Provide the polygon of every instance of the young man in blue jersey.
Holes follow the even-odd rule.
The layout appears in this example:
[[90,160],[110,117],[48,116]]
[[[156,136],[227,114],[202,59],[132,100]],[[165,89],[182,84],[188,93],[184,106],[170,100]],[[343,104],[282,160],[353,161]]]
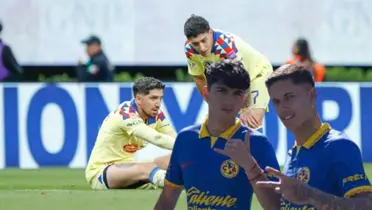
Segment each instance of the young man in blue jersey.
[[[331,128],[329,124],[321,122],[316,107],[316,91],[313,78],[310,71],[301,66],[294,64],[288,64],[277,69],[266,81],[270,96],[277,113],[286,128],[294,133],[296,142],[293,148],[289,150],[282,175],[279,170],[269,168],[265,170],[277,177],[280,181],[276,182],[265,181],[256,183],[259,187],[270,189],[278,193],[277,199],[273,198],[272,202],[278,205],[276,209],[286,209],[331,210],[372,209],[372,187],[365,173],[360,151],[357,145],[342,133]],[[245,151],[241,148],[236,147],[232,149],[236,156],[242,156]]]
[[[247,96],[246,91],[250,86],[250,78],[240,61],[228,59],[215,63],[208,67],[206,72],[207,86],[204,91],[204,97],[208,102],[208,116],[204,123],[186,128],[179,133],[176,139],[166,177],[165,186],[155,207],[158,210],[174,209],[181,192],[185,188],[187,199],[188,209],[250,209],[253,192],[255,192],[261,204],[265,209],[274,208],[269,198],[277,195],[271,189],[259,188],[251,184],[258,180],[268,180],[266,175],[262,170],[258,173],[254,169],[258,167],[265,167],[269,166],[278,169],[279,167],[273,147],[265,136],[242,125],[236,115],[242,107]],[[239,145],[248,145],[242,160],[249,159],[253,161],[243,165],[241,160],[237,158],[235,162],[225,155],[220,154],[229,142],[235,142]]]

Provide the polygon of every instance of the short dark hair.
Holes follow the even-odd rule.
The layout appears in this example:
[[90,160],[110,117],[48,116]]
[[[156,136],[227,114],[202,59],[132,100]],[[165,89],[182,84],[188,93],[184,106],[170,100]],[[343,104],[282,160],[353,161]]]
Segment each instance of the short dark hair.
[[250,77],[248,73],[241,62],[237,60],[225,59],[225,60],[211,64],[207,69],[206,72],[207,86],[210,91],[211,86],[216,83],[221,83],[225,85],[230,88],[239,89],[246,91],[250,86]]
[[154,89],[164,89],[165,87],[165,85],[159,80],[155,78],[151,77],[143,77],[135,82],[132,89],[133,91],[133,95],[135,96],[138,94],[142,94],[146,95],[149,94],[150,91]]
[[275,83],[279,81],[288,80],[292,81],[294,85],[303,84],[308,84],[314,87],[315,85],[314,79],[310,71],[303,66],[302,65],[294,64],[287,64],[282,66],[277,69],[267,78],[266,83],[267,88],[269,88]]
[[187,19],[184,25],[184,34],[188,39],[192,37],[196,37],[200,34],[207,32],[210,30],[210,26],[208,21],[204,18],[193,14],[192,16]]
[[1,34],[3,27],[3,25],[0,19],[0,32]]

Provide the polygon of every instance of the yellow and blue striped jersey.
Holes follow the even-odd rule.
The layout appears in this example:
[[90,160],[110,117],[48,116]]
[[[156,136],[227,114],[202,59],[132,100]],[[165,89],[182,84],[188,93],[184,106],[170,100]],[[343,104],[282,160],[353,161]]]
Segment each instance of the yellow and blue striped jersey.
[[[301,146],[295,146],[289,150],[284,167],[283,172],[287,176],[299,179],[313,187],[330,194],[341,197],[351,197],[361,193],[372,192],[372,187],[365,173],[363,165],[360,151],[357,145],[342,133],[331,128],[329,124],[324,123],[320,129],[309,139]],[[281,201],[281,209],[316,209],[308,205],[297,205],[283,199]]]
[[[206,128],[206,124],[192,126],[181,131],[178,135],[173,150],[169,167],[166,176],[166,185],[179,188],[185,188],[187,197],[188,209],[241,209],[250,210],[253,191],[245,171],[229,158],[214,151],[213,148],[219,148],[223,149],[228,139],[235,138],[243,140],[249,128],[241,125],[238,118],[236,124],[226,131],[219,137],[211,137]],[[252,154],[259,164],[262,169],[268,166],[278,169],[279,167],[273,147],[265,136],[256,131],[251,130],[251,136],[250,141]]]

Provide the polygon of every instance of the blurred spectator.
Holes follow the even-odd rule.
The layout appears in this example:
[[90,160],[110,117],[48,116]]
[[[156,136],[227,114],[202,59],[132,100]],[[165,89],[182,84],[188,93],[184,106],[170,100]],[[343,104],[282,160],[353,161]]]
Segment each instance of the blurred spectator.
[[90,59],[85,65],[82,61],[79,61],[77,69],[77,77],[79,82],[109,82],[113,81],[114,71],[114,67],[110,63],[103,50],[101,46],[101,40],[96,36],[93,35],[82,41],[82,43],[86,45],[86,52]]
[[301,38],[296,41],[292,47],[292,49],[293,59],[291,59],[286,63],[296,63],[304,66],[311,71],[312,75],[313,75],[316,82],[320,82],[324,81],[325,73],[325,67],[322,65],[314,61],[311,55],[309,45],[306,39],[302,38]]
[[[20,81],[21,79],[21,75],[23,71],[21,66],[19,65],[14,56],[10,47],[4,43],[2,39],[0,37],[0,81],[5,82],[11,82]],[[0,21],[0,34],[1,34],[3,27],[3,25]]]

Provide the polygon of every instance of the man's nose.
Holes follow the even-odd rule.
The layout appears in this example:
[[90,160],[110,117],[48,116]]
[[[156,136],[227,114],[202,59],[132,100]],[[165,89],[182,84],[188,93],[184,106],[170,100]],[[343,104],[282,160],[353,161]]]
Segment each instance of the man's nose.
[[207,48],[205,44],[200,44],[200,50],[203,52],[205,52]]

